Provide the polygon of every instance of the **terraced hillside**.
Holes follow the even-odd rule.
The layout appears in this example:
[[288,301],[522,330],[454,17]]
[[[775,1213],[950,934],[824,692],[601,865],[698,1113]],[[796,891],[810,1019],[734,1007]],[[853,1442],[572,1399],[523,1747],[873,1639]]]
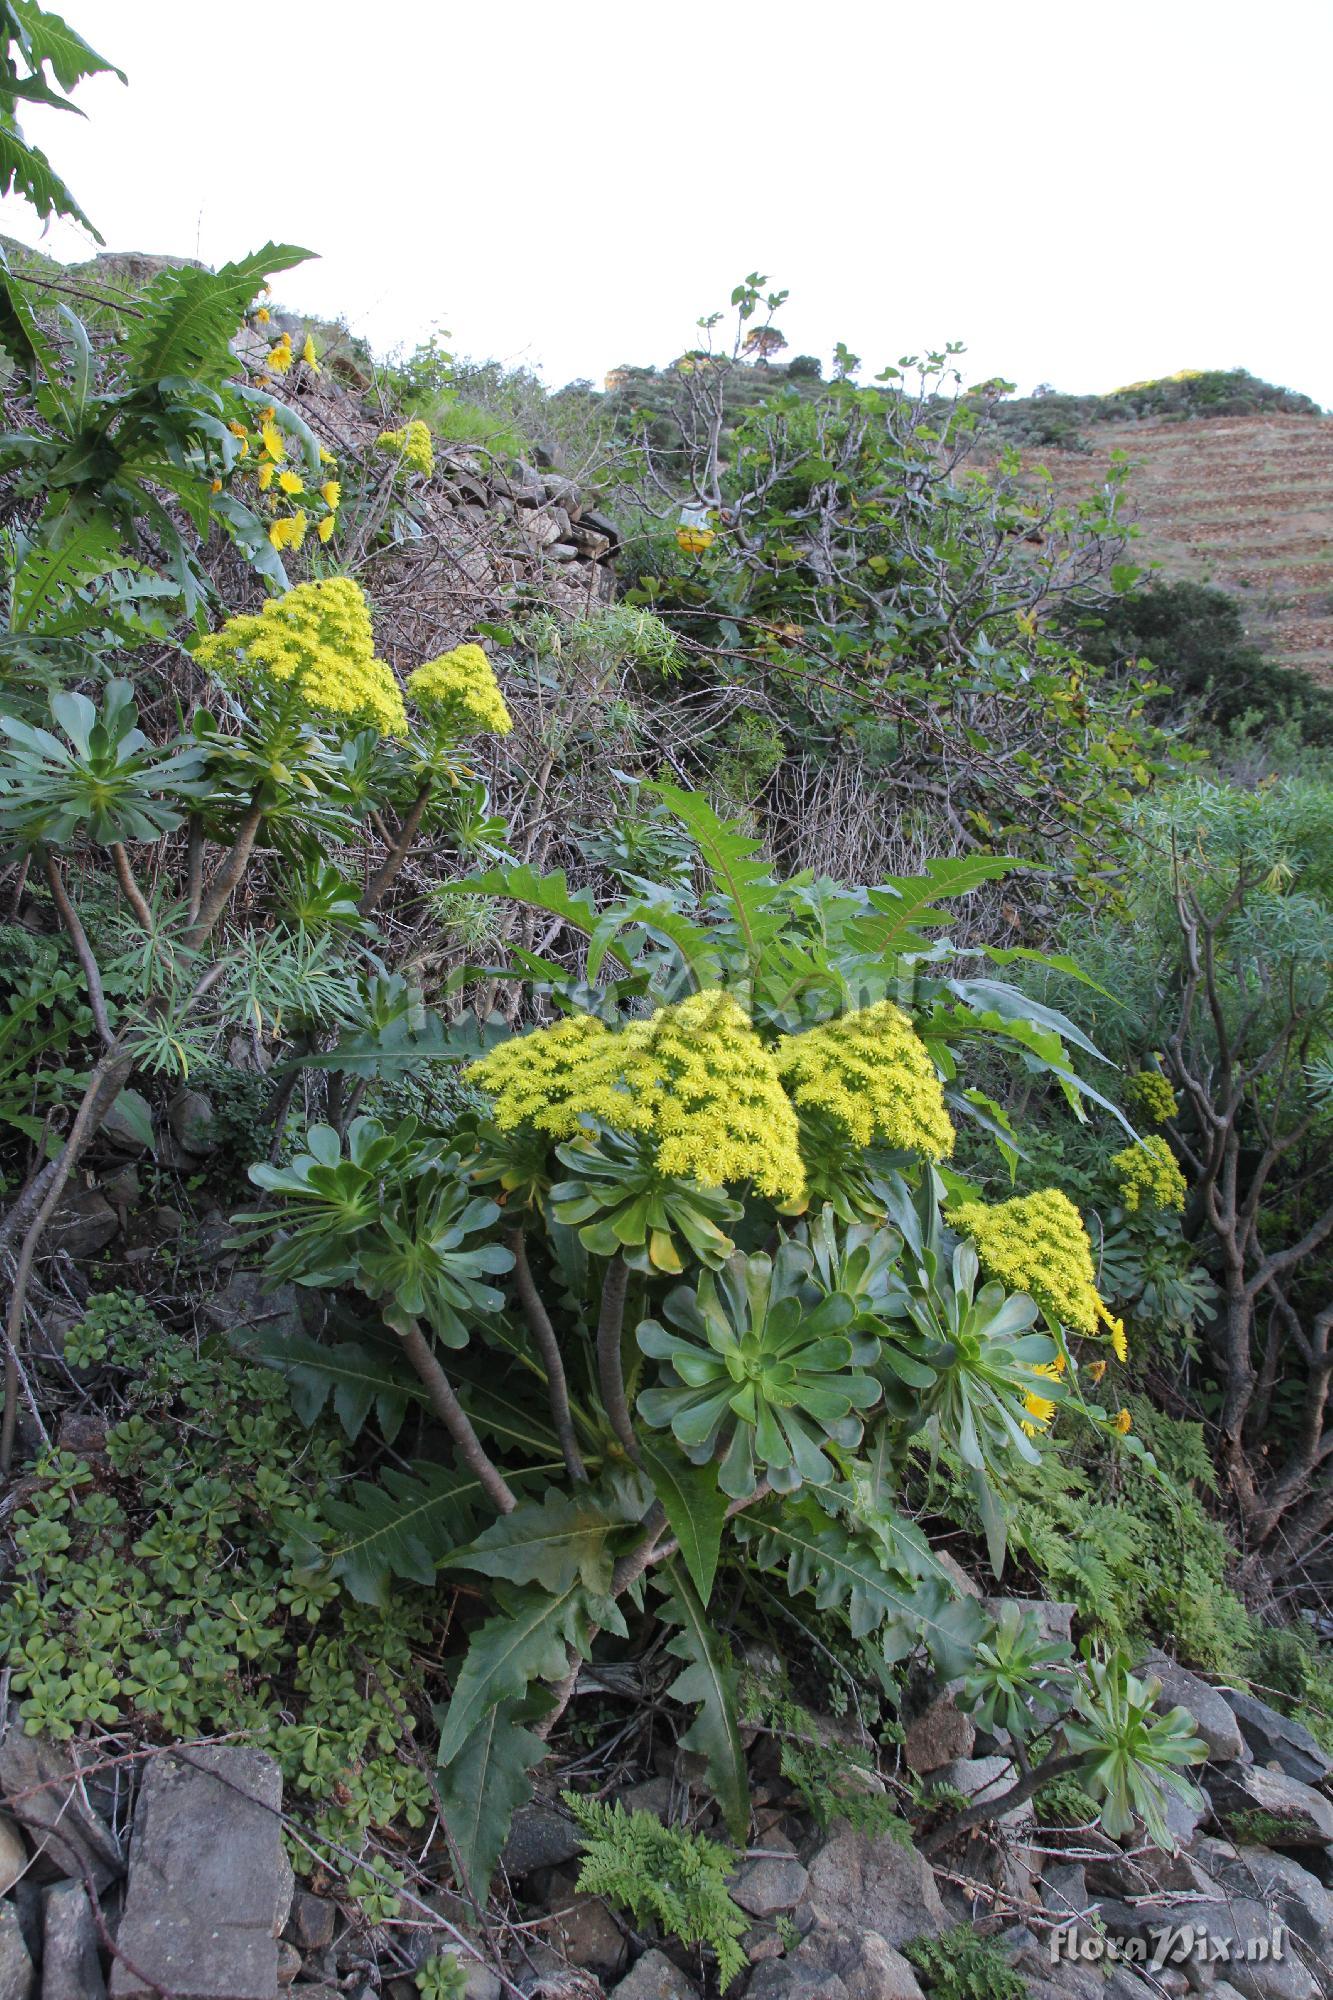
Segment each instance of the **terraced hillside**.
[[1132,462],[1129,511],[1140,527],[1139,557],[1159,563],[1164,576],[1212,583],[1235,591],[1245,606],[1248,632],[1279,663],[1304,669],[1325,685],[1333,685],[1333,417],[1265,412],[1243,416],[1099,423],[1085,429],[1086,451],[1046,450],[1041,456],[1061,492],[1074,497],[1104,479],[1112,450],[1126,451]]

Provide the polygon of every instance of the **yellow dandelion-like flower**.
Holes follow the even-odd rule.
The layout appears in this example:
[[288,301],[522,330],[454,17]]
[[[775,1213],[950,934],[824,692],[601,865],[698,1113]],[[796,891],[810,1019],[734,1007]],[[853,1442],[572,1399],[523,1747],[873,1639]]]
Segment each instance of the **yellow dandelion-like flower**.
[[302,361],[315,372],[320,372],[317,352],[311,335],[307,334],[304,341],[302,351]]
[[1188,1185],[1166,1139],[1154,1134],[1112,1156],[1111,1165],[1116,1170],[1122,1200],[1127,1210],[1136,1211],[1144,1206],[1165,1210],[1184,1211]]
[[322,543],[327,543],[333,534],[336,524],[334,515],[330,514],[323,517],[318,524],[317,529],[318,540]]
[[1132,1416],[1127,1408],[1123,1407],[1117,1412],[1114,1422],[1114,1427],[1119,1434],[1126,1435],[1132,1430]]
[[271,486],[274,477],[275,467],[270,463],[261,463],[257,469],[256,475],[258,486],[261,491],[267,492]]
[[223,483],[220,478],[214,478],[210,484],[210,493],[215,494],[221,491]]
[[241,422],[237,420],[233,420],[228,423],[228,429],[233,436],[243,441],[248,440],[249,434],[247,427]]
[[[298,696],[308,711],[356,727],[372,727],[389,736],[406,735],[407,719],[400,692],[389,666],[375,656],[369,608],[357,583],[342,577],[302,583],[280,597],[268,600],[259,614],[238,614],[194,646],[196,660],[228,685],[259,685]],[[303,513],[274,521],[269,533],[275,547],[299,547],[307,529]]]
[[289,335],[284,334],[279,342],[271,348],[267,360],[268,367],[278,374],[285,374],[293,364],[293,356]]
[[266,324],[270,322],[271,318],[271,314],[269,310],[266,306],[261,305],[255,309],[254,317],[259,324]]
[[513,723],[487,656],[480,646],[469,642],[419,667],[408,677],[407,692],[431,721],[452,727],[459,735],[475,732],[508,734]]
[[1108,1364],[1105,1360],[1099,1359],[1089,1363],[1089,1374],[1094,1385],[1100,1383],[1106,1372]]
[[856,1145],[867,1146],[876,1140],[938,1161],[951,1154],[956,1136],[945,1109],[942,1087],[929,1054],[904,1011],[886,1000],[779,1042],[775,1059],[789,1094],[798,1107],[821,1111],[836,1122]]
[[341,495],[341,486],[339,482],[331,479],[325,482],[320,489],[321,495],[327,507],[332,511],[336,511],[340,503]]
[[286,448],[284,436],[270,415],[264,421],[261,427],[261,435],[265,451],[273,461],[285,460]]
[[300,494],[304,489],[304,482],[300,475],[290,470],[284,470],[279,474],[278,483],[281,490],[290,495]]
[[336,464],[336,457],[324,447],[320,445],[319,450],[319,460],[321,464],[330,465]]
[[1104,1317],[1108,1329],[1112,1349],[1116,1359],[1123,1365],[1128,1359],[1128,1342],[1123,1320],[1108,1315]]
[[950,1223],[973,1242],[985,1271],[1012,1291],[1027,1293],[1063,1324],[1090,1335],[1107,1312],[1096,1290],[1091,1244],[1077,1208],[1062,1191],[1049,1189],[993,1205],[977,1202],[963,1202],[945,1212]]

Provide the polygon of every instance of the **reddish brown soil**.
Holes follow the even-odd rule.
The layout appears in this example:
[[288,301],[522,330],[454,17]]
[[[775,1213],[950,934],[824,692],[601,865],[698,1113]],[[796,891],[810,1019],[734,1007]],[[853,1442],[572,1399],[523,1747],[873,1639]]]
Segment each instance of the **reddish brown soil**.
[[1333,418],[1287,415],[1098,425],[1088,432],[1091,454],[1050,451],[1042,456],[1060,492],[1072,498],[1102,483],[1113,449],[1126,451],[1133,467],[1128,486],[1128,513],[1141,530],[1133,555],[1160,564],[1162,576],[1211,583],[1235,591],[1243,604],[1248,632],[1277,662],[1302,668],[1326,685],[1333,685]]

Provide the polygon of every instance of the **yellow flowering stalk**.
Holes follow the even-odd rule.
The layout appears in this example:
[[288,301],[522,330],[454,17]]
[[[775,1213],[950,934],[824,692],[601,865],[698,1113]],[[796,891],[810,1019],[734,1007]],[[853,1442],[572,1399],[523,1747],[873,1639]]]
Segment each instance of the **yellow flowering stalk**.
[[476,643],[467,643],[419,667],[408,677],[407,692],[430,720],[455,728],[460,735],[477,731],[504,735],[512,729],[512,720],[485,652]]
[[378,435],[377,446],[397,455],[406,470],[430,476],[434,469],[433,440],[428,426],[421,419],[413,419],[405,426],[395,431],[385,431]]
[[1099,1323],[1113,1324],[1097,1291],[1090,1239],[1077,1208],[1061,1190],[1048,1189],[993,1205],[965,1201],[945,1211],[948,1222],[971,1240],[987,1273],[1013,1291],[1027,1293],[1063,1324],[1087,1335],[1095,1332]]
[[1165,1123],[1176,1115],[1178,1108],[1176,1096],[1167,1078],[1156,1070],[1145,1070],[1129,1076],[1125,1081],[1125,1092],[1131,1108],[1143,1121],[1158,1124]]
[[1150,1135],[1137,1144],[1113,1155],[1110,1163],[1116,1172],[1122,1200],[1127,1211],[1137,1211],[1144,1205],[1165,1210],[1183,1211],[1187,1192],[1186,1181],[1166,1139],[1159,1135]]
[[315,373],[321,372],[317,353],[312,336],[307,332],[303,345],[301,359]]
[[772,1060],[744,1011],[731,995],[712,989],[658,1010],[652,1017],[614,1032],[592,1016],[578,1016],[501,1045],[469,1068],[469,1077],[493,1097],[495,1122],[505,1131],[526,1123],[556,1139],[572,1137],[587,1116],[624,1133],[651,1135],[659,1171],[715,1187],[749,1179],[773,1200],[789,1207],[799,1203],[805,1191],[796,1117]]
[[799,1127],[770,1050],[759,1040],[746,1013],[731,995],[713,988],[658,1010],[647,1025],[640,1071],[650,1074],[658,1166],[662,1172],[690,1177],[711,1188],[748,1179],[779,1205],[795,1207],[804,1199],[805,1179],[799,1152]]
[[647,1130],[651,1123],[651,1107],[626,1084],[625,1069],[633,1066],[636,1047],[632,1028],[616,1034],[594,1015],[576,1015],[499,1045],[468,1068],[468,1078],[491,1095],[493,1120],[503,1132],[528,1124],[554,1139],[567,1139],[579,1132],[587,1116],[626,1132]]
[[[1027,1392],[1024,1398],[1024,1405],[1031,1421],[1022,1421],[1022,1428],[1030,1436],[1035,1436],[1039,1428],[1045,1428],[1051,1421],[1056,1411],[1054,1401],[1036,1392]],[[1060,1381],[1065,1363],[1062,1355],[1053,1362],[1035,1364],[1033,1372],[1054,1381]]]
[[774,1057],[789,1094],[798,1107],[820,1110],[834,1120],[857,1146],[868,1146],[876,1140],[938,1160],[951,1154],[956,1136],[945,1109],[942,1087],[929,1055],[904,1011],[886,1000],[780,1041]]
[[358,585],[347,577],[301,583],[282,596],[268,600],[259,614],[238,614],[195,645],[195,659],[225,683],[240,687],[255,683],[296,693],[308,711],[395,736],[407,734],[407,719],[401,695],[388,664],[375,657],[369,608]]

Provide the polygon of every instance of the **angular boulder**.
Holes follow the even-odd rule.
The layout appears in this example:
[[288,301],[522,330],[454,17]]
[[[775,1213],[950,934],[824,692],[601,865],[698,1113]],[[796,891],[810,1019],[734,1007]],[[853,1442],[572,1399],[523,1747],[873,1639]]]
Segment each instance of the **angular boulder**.
[[1266,1765],[1276,1764],[1287,1775],[1309,1785],[1322,1784],[1333,1774],[1333,1761],[1305,1726],[1279,1712],[1252,1695],[1238,1692],[1227,1697],[1243,1738],[1256,1761]]
[[41,2000],[106,2000],[106,1984],[100,1963],[98,1934],[89,1899],[81,1882],[65,1882],[46,1889],[43,1899],[43,1926]]
[[145,1772],[134,1814],[126,1904],[117,1939],[120,1952],[111,1975],[111,2000],[148,2000],[160,1988],[179,2000],[274,2000],[278,1983],[278,1937],[290,1914],[294,1879],[281,1845],[282,1780],[276,1761],[256,1748],[214,1744],[154,1757]]
[[88,1801],[78,1765],[76,1745],[59,1745],[40,1735],[28,1736],[15,1706],[10,1708],[0,1748],[0,1804],[10,1802],[14,1816],[20,1819],[34,1852],[33,1879],[43,1881],[81,1875],[85,1867],[99,1892],[124,1872],[124,1860],[118,1840]]
[[1273,1771],[1258,1763],[1249,1765],[1234,1764],[1217,1767],[1209,1773],[1209,1790],[1214,1818],[1228,1838],[1240,1846],[1264,1846],[1278,1849],[1322,1847],[1333,1840],[1333,1805],[1325,1795],[1281,1771]]
[[873,1930],[894,1950],[920,1935],[939,1936],[949,1924],[929,1862],[912,1847],[903,1845],[890,1834],[876,1836],[855,1831],[842,1820],[808,1862],[808,1885],[795,1911],[795,1922],[804,1931],[818,1925],[833,1931]]
[[1139,1671],[1142,1676],[1156,1678],[1162,1685],[1155,1705],[1162,1713],[1176,1706],[1183,1707],[1194,1721],[1196,1732],[1207,1745],[1211,1761],[1219,1762],[1249,1762],[1250,1753],[1229,1697],[1188,1671],[1158,1650],[1148,1655]]

